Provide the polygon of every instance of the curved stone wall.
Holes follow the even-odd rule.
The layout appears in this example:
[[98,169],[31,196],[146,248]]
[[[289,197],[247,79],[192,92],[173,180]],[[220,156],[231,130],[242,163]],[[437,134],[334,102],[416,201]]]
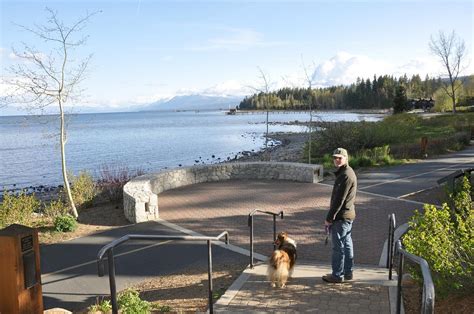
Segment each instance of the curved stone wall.
[[133,179],[124,186],[124,209],[126,218],[133,223],[142,222],[155,219],[159,217],[158,205],[158,194],[164,191],[187,185],[205,182],[209,182],[233,179],[281,180],[288,180],[292,181],[314,183],[322,181],[323,177],[323,169],[322,165],[312,165],[299,163],[279,162],[243,162],[241,163],[226,163],[210,165],[202,165],[183,168],[179,168],[141,176]]

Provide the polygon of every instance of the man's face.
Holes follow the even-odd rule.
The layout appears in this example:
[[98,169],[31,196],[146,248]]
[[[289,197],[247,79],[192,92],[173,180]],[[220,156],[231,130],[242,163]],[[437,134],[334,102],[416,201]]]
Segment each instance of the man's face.
[[347,162],[347,158],[343,156],[333,156],[333,160],[335,167],[339,168],[340,167],[346,164]]

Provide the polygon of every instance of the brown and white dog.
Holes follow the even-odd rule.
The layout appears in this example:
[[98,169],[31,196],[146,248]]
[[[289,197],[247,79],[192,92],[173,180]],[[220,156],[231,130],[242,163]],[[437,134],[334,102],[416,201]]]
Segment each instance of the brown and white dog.
[[270,258],[269,263],[267,270],[267,275],[272,287],[285,287],[287,280],[291,276],[295,262],[297,257],[296,250],[296,243],[293,239],[289,238],[287,232],[280,232],[277,237],[275,241],[277,248],[272,254]]

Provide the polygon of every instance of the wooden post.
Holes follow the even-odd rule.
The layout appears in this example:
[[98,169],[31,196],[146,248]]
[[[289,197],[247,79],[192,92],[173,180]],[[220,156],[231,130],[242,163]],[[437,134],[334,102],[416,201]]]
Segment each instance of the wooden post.
[[17,224],[14,224],[0,231],[0,313],[43,313],[43,305],[41,281],[40,260],[38,237],[37,230]]
[[425,158],[429,155],[427,155],[428,142],[428,138],[426,137],[422,137],[421,140],[421,154],[423,158]]

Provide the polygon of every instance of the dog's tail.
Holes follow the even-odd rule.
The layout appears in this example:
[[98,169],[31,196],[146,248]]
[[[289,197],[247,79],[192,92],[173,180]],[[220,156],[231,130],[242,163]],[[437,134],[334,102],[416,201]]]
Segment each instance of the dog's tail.
[[290,262],[288,254],[284,251],[280,250],[275,250],[272,254],[269,263],[268,276],[270,281],[274,282],[280,282],[285,283],[289,275],[289,268]]

